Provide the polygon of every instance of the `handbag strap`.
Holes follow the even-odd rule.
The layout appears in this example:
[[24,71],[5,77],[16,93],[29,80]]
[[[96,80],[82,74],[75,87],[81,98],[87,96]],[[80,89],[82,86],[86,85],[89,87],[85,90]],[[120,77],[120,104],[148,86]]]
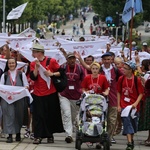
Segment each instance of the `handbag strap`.
[[46,66],[50,65],[50,62],[51,58],[47,58],[46,65]]

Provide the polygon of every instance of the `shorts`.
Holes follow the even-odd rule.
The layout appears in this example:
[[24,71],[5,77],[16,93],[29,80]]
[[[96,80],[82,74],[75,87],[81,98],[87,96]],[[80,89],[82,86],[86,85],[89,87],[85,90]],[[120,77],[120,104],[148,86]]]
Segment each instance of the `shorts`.
[[138,120],[139,116],[137,112],[135,115],[136,117],[134,119],[130,116],[132,115],[130,113],[128,117],[122,117],[123,129],[123,134],[122,132],[123,135],[132,134],[136,133],[138,129]]

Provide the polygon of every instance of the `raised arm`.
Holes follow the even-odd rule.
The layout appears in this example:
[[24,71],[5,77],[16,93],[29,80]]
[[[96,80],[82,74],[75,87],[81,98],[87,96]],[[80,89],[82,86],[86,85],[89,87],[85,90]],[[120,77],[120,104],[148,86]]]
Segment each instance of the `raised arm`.
[[90,71],[91,70],[89,65],[87,65],[81,57],[81,55],[77,52],[75,51],[74,53],[76,58],[80,61],[81,65],[86,69]]

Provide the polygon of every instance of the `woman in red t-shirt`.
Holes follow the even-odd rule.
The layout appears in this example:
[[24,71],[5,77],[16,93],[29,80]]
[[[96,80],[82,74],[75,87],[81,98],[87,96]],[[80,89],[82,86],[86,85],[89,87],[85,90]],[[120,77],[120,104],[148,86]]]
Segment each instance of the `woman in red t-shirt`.
[[92,93],[101,94],[105,96],[107,96],[109,93],[109,84],[105,76],[106,75],[100,75],[99,72],[100,68],[100,64],[96,62],[93,62],[90,67],[91,67],[91,70],[92,74],[86,76],[83,81],[81,85],[82,87],[83,92]]

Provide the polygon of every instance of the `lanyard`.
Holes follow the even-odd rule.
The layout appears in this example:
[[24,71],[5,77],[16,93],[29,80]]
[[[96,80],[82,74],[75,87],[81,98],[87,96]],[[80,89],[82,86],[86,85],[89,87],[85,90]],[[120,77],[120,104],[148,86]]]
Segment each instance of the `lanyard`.
[[8,69],[8,74],[10,78],[11,85],[14,86],[16,85],[17,71],[16,70],[16,74],[15,81],[12,80],[14,79],[12,79],[10,71]]
[[67,69],[68,67],[68,74],[69,72],[68,76],[70,80],[73,80],[74,78],[77,66],[75,63],[74,69],[72,75],[71,74],[71,73],[69,65],[68,65]]
[[98,88],[99,78],[99,74],[97,80],[95,85],[94,86],[92,75],[91,76],[92,87],[94,91],[95,92],[101,88],[99,86]]
[[129,88],[127,78],[126,79],[126,85],[128,89],[132,90],[134,85],[134,75],[132,75],[132,81],[131,88]]

